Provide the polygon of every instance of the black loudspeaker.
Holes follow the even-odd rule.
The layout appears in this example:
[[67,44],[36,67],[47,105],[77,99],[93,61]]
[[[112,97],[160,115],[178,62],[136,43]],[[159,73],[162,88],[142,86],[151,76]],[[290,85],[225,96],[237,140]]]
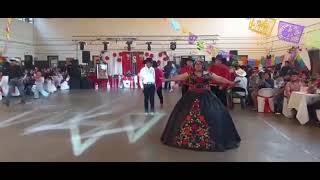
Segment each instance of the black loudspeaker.
[[33,67],[33,59],[32,55],[26,55],[24,56],[25,64],[25,68],[28,69],[32,69]]
[[85,63],[89,64],[90,62],[90,51],[82,51],[82,62]]
[[171,42],[170,44],[170,48],[171,50],[175,50],[176,48],[176,42]]
[[234,55],[238,55],[238,50],[230,50],[229,53],[230,54]]

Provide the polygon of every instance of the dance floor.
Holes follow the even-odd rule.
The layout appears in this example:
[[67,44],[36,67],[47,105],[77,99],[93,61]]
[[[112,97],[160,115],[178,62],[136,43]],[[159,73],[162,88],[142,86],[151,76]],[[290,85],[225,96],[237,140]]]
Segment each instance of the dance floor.
[[29,99],[26,105],[18,105],[17,98],[9,108],[1,104],[0,109],[0,161],[34,161],[38,162],[57,161],[122,161],[146,162],[155,161],[221,161],[278,161],[320,161],[320,128],[309,125],[301,126],[296,119],[287,119],[282,116],[277,116],[273,114],[257,113],[247,110],[241,110],[238,105],[231,113],[242,140],[240,148],[223,152],[199,152],[172,148],[161,144],[160,137],[170,113],[180,96],[180,90],[172,93],[164,92],[165,107],[160,110],[158,97],[155,97],[157,113],[153,116],[144,116],[143,111],[143,95],[141,90],[124,90],[120,89],[111,91],[77,90],[70,92],[58,92],[49,97],[37,100]]

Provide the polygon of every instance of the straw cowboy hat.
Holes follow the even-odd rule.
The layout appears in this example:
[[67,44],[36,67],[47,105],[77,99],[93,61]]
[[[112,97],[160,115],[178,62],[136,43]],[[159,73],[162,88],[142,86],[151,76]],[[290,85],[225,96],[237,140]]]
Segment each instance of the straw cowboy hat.
[[20,59],[16,58],[9,58],[10,63],[11,62],[14,61],[20,63],[22,61]]
[[247,74],[244,70],[240,69],[236,70],[235,72],[238,76],[245,77]]

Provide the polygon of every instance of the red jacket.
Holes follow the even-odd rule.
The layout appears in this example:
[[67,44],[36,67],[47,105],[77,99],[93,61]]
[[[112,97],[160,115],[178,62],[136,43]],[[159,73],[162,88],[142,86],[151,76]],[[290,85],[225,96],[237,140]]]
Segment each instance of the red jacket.
[[158,69],[160,68],[155,68],[155,79],[156,89],[157,89],[162,86],[162,82],[161,78],[163,78],[163,74],[162,70]]
[[[192,72],[194,69],[192,66],[185,66],[180,69],[180,74],[183,74],[187,72],[188,73]],[[186,84],[188,83],[185,81],[181,83]]]
[[[223,64],[213,64],[213,65],[209,67],[208,71],[214,73],[219,76],[226,78],[228,80],[232,80],[231,74],[228,66],[227,66]],[[211,83],[214,85],[222,85],[220,84],[214,80]]]
[[193,67],[191,66],[185,66],[180,69],[180,74],[183,74],[187,72],[192,72],[193,71]]

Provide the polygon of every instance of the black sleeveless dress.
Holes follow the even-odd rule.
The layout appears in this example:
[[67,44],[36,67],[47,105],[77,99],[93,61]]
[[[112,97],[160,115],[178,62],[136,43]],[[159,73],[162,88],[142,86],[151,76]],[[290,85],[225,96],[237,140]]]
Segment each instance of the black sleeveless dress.
[[164,144],[175,147],[203,151],[222,151],[239,147],[241,139],[236,129],[232,119],[226,107],[222,103],[210,90],[209,84],[212,79],[211,74],[204,72],[201,77],[196,76],[193,71],[188,78],[189,89],[185,95],[178,101],[171,114],[161,138],[161,140]]

